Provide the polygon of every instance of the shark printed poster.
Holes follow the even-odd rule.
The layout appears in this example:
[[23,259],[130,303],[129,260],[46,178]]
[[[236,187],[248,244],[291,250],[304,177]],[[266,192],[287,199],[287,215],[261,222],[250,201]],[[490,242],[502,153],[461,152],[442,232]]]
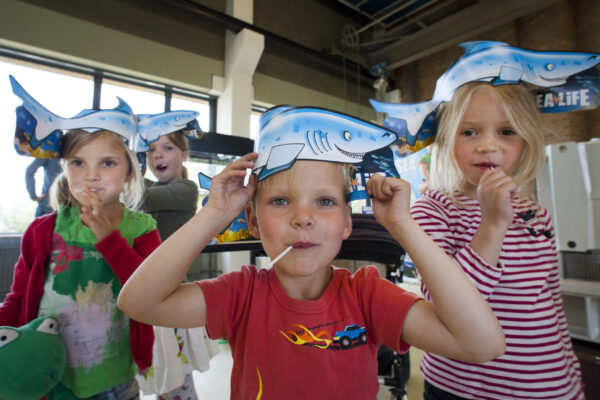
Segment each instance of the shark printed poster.
[[592,68],[569,78],[565,85],[554,87],[547,89],[539,89],[534,92],[538,109],[543,113],[555,113],[593,109],[597,107],[600,103],[600,84],[599,73],[596,68]]

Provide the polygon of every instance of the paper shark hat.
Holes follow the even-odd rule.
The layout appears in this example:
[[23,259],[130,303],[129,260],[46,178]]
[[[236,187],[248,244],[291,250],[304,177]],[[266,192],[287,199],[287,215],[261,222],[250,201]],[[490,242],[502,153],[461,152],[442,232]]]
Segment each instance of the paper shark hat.
[[17,96],[23,101],[22,105],[16,108],[15,150],[22,155],[29,155],[39,158],[59,158],[61,154],[61,148],[63,132],[72,129],[81,129],[91,133],[101,130],[109,130],[121,136],[131,149],[133,147],[137,133],[135,117],[129,105],[118,97],[119,105],[115,109],[95,110],[85,109],[72,118],[63,118],[54,114],[39,103],[11,76],[9,76],[13,92]]
[[259,181],[275,173],[289,168],[297,160],[312,160],[356,164],[362,162],[365,154],[390,145],[398,138],[392,131],[352,116],[316,107],[276,106],[266,111],[260,118],[260,127],[254,150],[259,154],[252,172],[257,174]]
[[149,145],[157,140],[163,135],[169,134],[183,129],[185,135],[192,138],[196,137],[202,132],[197,120],[199,113],[195,111],[179,110],[156,114],[140,114],[136,116],[137,120],[137,133],[138,133],[134,147],[136,152],[145,152],[149,150]]
[[441,76],[437,81],[433,97],[428,101],[413,104],[387,103],[369,100],[377,112],[387,113],[385,126],[389,126],[410,145],[414,145],[419,132],[427,116],[433,113],[442,102],[449,101],[458,87],[470,81],[488,81],[493,85],[514,84],[524,82],[543,87],[551,87],[565,84],[568,78],[593,67],[600,62],[600,54],[571,52],[532,51],[510,46],[504,42],[486,41],[474,41],[460,44],[466,50],[462,57]]

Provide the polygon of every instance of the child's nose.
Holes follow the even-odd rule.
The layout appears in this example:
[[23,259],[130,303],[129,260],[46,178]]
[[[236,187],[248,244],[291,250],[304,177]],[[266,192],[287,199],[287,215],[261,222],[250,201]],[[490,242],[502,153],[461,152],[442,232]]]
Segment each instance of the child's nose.
[[99,174],[97,169],[92,167],[91,167],[86,170],[86,179],[91,181],[98,180],[99,178]]
[[297,228],[301,228],[303,229],[308,228],[313,226],[314,222],[312,214],[308,208],[304,206],[300,206],[295,209],[292,221],[292,225]]
[[493,135],[481,135],[479,140],[477,144],[477,151],[482,152],[493,152],[498,150],[499,146],[498,142],[495,136]]

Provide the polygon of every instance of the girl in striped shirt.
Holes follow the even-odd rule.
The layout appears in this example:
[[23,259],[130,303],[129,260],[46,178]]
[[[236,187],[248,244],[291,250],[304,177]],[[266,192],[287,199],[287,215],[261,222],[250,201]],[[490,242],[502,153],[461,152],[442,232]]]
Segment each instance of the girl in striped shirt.
[[[580,365],[573,351],[562,303],[559,283],[558,260],[552,223],[549,212],[534,202],[534,181],[544,162],[544,143],[542,123],[531,94],[523,85],[504,85],[495,87],[484,82],[471,82],[460,87],[441,111],[436,140],[432,150],[430,188],[412,207],[413,217],[430,236],[459,264],[487,301],[504,329],[507,349],[504,355],[483,364],[462,362],[425,352],[420,368],[425,378],[425,400],[491,399],[583,399]],[[428,287],[422,285],[423,294],[429,300]]]

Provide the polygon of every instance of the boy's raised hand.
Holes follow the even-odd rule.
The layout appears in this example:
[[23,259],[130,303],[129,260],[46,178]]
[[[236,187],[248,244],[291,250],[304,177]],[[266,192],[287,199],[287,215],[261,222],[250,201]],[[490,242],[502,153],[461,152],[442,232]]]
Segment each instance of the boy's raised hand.
[[228,222],[236,216],[251,199],[256,188],[257,182],[257,177],[251,173],[248,184],[244,187],[244,181],[247,174],[247,170],[253,168],[258,153],[248,153],[237,160],[231,163],[220,173],[214,177],[211,183],[209,198],[207,204],[203,207],[209,207],[221,215]]
[[411,218],[410,211],[410,185],[405,181],[399,178],[393,178],[385,177],[379,174],[374,174],[367,183],[367,190],[372,199],[374,215],[379,223],[388,228]]

